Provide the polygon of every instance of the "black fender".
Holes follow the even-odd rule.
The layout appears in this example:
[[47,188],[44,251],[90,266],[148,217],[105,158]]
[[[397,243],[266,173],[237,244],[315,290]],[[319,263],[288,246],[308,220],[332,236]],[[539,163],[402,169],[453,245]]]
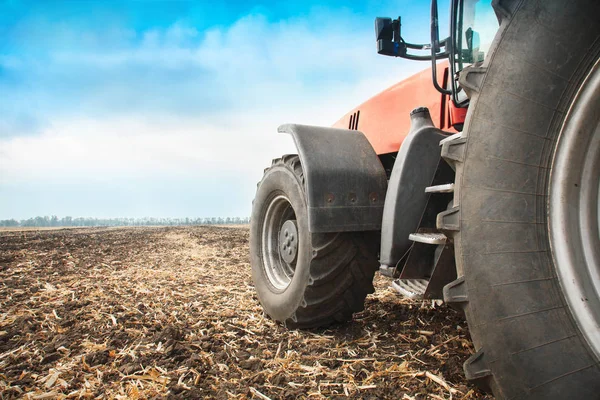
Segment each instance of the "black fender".
[[384,201],[387,188],[387,179],[385,171],[377,155],[364,134],[361,131],[293,124],[279,126],[278,132],[291,134],[296,145],[303,169],[307,198],[309,231],[314,233],[375,230],[381,229]]
[[441,158],[440,141],[446,137],[443,131],[435,127],[431,119],[428,109],[422,107],[411,111],[411,128],[410,132],[402,143],[392,170],[385,200],[381,238],[380,263],[385,266],[394,268],[402,257],[406,254],[413,242],[409,238],[410,234],[416,232],[427,205],[428,195],[425,190],[432,183]]

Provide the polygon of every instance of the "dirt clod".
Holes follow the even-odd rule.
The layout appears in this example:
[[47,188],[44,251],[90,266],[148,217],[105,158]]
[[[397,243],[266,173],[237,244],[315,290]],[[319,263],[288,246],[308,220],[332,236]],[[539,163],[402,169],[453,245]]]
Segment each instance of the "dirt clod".
[[104,350],[105,351],[100,351],[91,353],[85,356],[85,360],[88,365],[90,366],[94,366],[108,363],[110,359],[110,356],[108,351]]
[[52,353],[50,354],[45,356],[40,362],[42,364],[46,364],[51,363],[61,358],[61,355],[58,353]]

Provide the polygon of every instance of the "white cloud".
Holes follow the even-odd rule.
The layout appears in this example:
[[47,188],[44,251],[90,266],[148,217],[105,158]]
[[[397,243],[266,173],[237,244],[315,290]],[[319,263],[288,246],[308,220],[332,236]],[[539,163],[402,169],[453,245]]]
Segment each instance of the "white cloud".
[[[291,122],[324,125],[330,125],[350,109],[379,91],[427,66],[420,63],[394,60],[376,55],[371,29],[355,29],[357,22],[350,16],[342,20],[313,15],[309,18],[270,22],[260,15],[252,15],[241,19],[227,29],[214,29],[203,35],[179,22],[168,29],[146,32],[138,48],[98,51],[55,52],[48,69],[93,70],[110,75],[110,70],[126,70],[132,66],[142,66],[142,70],[162,70],[177,71],[184,70],[197,72],[183,75],[175,85],[153,89],[153,74],[112,82],[119,90],[114,94],[109,90],[82,94],[81,104],[99,105],[97,97],[108,93],[114,97],[124,93],[135,97],[140,86],[150,88],[143,96],[161,98],[171,107],[146,110],[133,104],[130,111],[120,103],[115,113],[96,113],[81,107],[76,111],[63,110],[50,118],[50,124],[33,136],[16,135],[0,139],[0,196],[11,196],[1,188],[23,184],[77,184],[84,182],[130,181],[131,185],[148,178],[166,182],[173,177],[193,181],[199,177],[215,179],[221,174],[241,177],[249,183],[239,190],[238,204],[250,205],[253,187],[272,158],[294,150],[291,139],[275,131],[279,124]],[[227,99],[225,108],[216,109],[205,103],[192,104],[198,81],[202,81],[201,90],[218,92],[220,98]],[[156,215],[169,215],[160,208],[160,199],[156,199]],[[315,18],[322,18],[331,24],[313,24]],[[18,60],[4,59],[3,63],[18,65]],[[6,213],[23,214],[23,210],[5,210]],[[110,98],[101,97],[110,111]],[[214,205],[206,203],[206,216]],[[185,105],[187,111],[179,114],[178,109]],[[47,211],[30,210],[31,215]],[[142,79],[136,87],[132,80]]]
[[33,136],[16,137],[0,142],[0,184],[24,182],[57,183],[100,181],[116,178],[138,179],[152,177],[159,179],[167,179],[171,176],[192,178],[209,174],[235,171],[246,174],[249,166],[265,160],[275,151],[293,151],[292,143],[284,135],[276,134],[272,128],[272,135],[265,135],[266,124],[255,121],[254,125],[246,126],[244,120],[215,127],[193,117],[177,118],[168,117],[132,116],[107,120],[85,119],[75,119],[55,121],[52,127],[39,135]]

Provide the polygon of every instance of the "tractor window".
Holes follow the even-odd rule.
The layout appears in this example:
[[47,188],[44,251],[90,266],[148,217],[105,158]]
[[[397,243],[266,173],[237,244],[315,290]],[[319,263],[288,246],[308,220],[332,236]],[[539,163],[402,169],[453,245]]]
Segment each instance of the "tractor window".
[[[490,47],[499,26],[498,21],[491,4],[491,0],[458,0],[458,9],[456,25],[457,29],[456,38],[456,71],[459,72],[465,67],[473,64],[477,65],[482,63]],[[468,100],[465,92],[461,90],[457,94],[457,100],[460,105]]]
[[491,5],[491,0],[459,0],[459,3],[456,40],[458,71],[462,70],[466,66],[472,64],[479,64],[483,61],[491,45],[498,27],[498,21]]

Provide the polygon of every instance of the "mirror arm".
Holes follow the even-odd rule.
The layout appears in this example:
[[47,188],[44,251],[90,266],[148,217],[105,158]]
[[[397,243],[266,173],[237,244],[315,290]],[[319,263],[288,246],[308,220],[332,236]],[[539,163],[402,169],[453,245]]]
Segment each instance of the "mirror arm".
[[[407,54],[401,57],[403,58],[418,61],[428,61],[432,60],[432,56],[430,55],[419,55]],[[436,58],[437,59],[447,59],[449,56],[448,52],[444,51],[445,52],[437,53]]]
[[450,41],[452,45],[450,46],[449,69],[449,79],[451,83],[452,99],[455,105],[458,104],[457,97],[457,87],[455,79],[456,69],[456,58],[455,49],[456,37],[457,29],[456,22],[458,3],[461,0],[451,0],[450,21]]
[[[431,0],[431,51],[432,73],[432,79],[435,89],[441,93],[447,95],[453,95],[453,90],[449,90],[441,87],[438,82],[437,77],[437,57],[442,55],[438,53],[440,49],[438,18],[438,11],[437,0]],[[452,44],[448,45],[448,39],[444,39],[446,50],[443,54],[452,55]],[[438,57],[441,59],[446,57]],[[450,63],[454,62],[450,59]]]
[[[457,66],[457,55],[455,46],[451,46],[450,50],[449,77],[451,83],[452,93],[452,101],[454,102],[455,106],[460,108],[465,107],[469,104],[469,99],[466,100],[461,103],[458,99],[458,94],[462,89],[457,84],[457,80],[455,79],[457,72],[456,68]],[[463,12],[458,8],[463,6],[462,5],[463,0],[451,0],[450,25],[450,39],[451,43],[456,44],[459,52],[462,46],[462,42],[461,38],[457,38],[456,36],[460,29],[462,33],[462,21],[460,24],[460,28],[457,26],[459,14]],[[462,55],[458,53],[459,59]]]
[[[424,44],[414,44],[406,42],[404,42],[404,44],[408,49],[423,50],[430,50],[432,46],[430,43]],[[438,46],[438,50],[439,52],[441,47],[446,47],[447,44],[450,39],[451,38],[447,38],[440,41],[439,40]],[[439,54],[444,54],[442,53],[436,53]]]
[[410,49],[419,50],[428,50],[430,46],[429,44],[413,44],[406,42],[405,43],[406,48]]

